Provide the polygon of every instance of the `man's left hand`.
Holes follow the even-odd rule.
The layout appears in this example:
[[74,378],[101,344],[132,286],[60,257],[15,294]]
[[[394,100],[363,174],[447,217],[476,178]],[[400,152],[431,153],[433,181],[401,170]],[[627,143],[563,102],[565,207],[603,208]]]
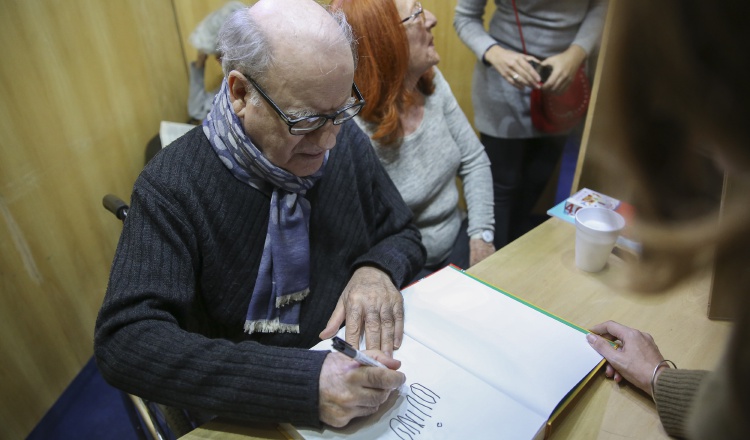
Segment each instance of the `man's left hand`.
[[334,336],[345,319],[346,322],[346,341],[355,347],[359,347],[361,335],[364,329],[366,346],[368,350],[380,350],[389,356],[393,356],[393,350],[398,348],[401,344],[403,336],[403,297],[388,275],[379,269],[367,266],[363,266],[356,270],[340,297],[335,309],[326,327],[319,335],[321,339],[327,339]]

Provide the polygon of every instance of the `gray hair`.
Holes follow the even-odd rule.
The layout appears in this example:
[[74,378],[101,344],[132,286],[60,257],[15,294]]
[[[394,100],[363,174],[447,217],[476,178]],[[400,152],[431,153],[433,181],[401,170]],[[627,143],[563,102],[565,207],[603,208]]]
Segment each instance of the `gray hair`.
[[[263,30],[259,23],[253,19],[249,8],[244,8],[231,14],[224,23],[218,35],[218,49],[222,56],[222,69],[226,77],[232,70],[236,70],[261,82],[275,64],[275,55],[272,51],[269,37]],[[343,11],[332,11],[324,6],[338,25],[341,35],[349,46],[352,53],[355,69],[358,61],[357,44],[352,28],[347,21]],[[338,41],[340,36],[331,36],[333,42]]]

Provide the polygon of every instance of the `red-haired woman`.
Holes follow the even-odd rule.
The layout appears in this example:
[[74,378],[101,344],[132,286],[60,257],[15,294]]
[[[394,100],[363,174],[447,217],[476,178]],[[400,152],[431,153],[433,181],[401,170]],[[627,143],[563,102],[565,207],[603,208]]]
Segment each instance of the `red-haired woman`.
[[[427,263],[421,276],[452,263],[463,268],[469,267],[494,252],[493,239],[494,221],[490,164],[482,146],[454,97],[448,84],[436,66],[440,58],[434,47],[431,30],[437,23],[435,16],[414,0],[334,0],[332,6],[343,10],[356,35],[359,45],[359,61],[355,77],[367,103],[355,120],[371,138],[378,156],[413,213],[427,251]],[[455,177],[462,179],[468,216],[458,208],[459,193]]]

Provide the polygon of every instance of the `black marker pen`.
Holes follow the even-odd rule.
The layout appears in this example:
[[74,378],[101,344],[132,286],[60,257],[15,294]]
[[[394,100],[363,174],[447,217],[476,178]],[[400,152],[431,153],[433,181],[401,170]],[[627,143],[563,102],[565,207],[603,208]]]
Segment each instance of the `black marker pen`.
[[362,365],[387,368],[385,365],[353,348],[350,344],[338,337],[334,336],[332,339],[334,349],[353,359]]

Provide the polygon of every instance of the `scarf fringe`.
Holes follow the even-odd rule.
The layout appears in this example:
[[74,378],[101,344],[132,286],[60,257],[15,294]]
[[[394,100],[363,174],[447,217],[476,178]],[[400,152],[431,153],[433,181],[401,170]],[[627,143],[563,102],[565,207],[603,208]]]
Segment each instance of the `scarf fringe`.
[[276,332],[281,333],[299,333],[299,324],[284,324],[279,322],[278,318],[270,321],[268,320],[258,320],[254,321],[246,320],[244,326],[244,331],[249,334],[256,332],[265,333],[272,333]]
[[289,294],[282,296],[276,298],[276,308],[279,308],[288,304],[301,301],[306,298],[310,291],[309,287],[300,291]]

